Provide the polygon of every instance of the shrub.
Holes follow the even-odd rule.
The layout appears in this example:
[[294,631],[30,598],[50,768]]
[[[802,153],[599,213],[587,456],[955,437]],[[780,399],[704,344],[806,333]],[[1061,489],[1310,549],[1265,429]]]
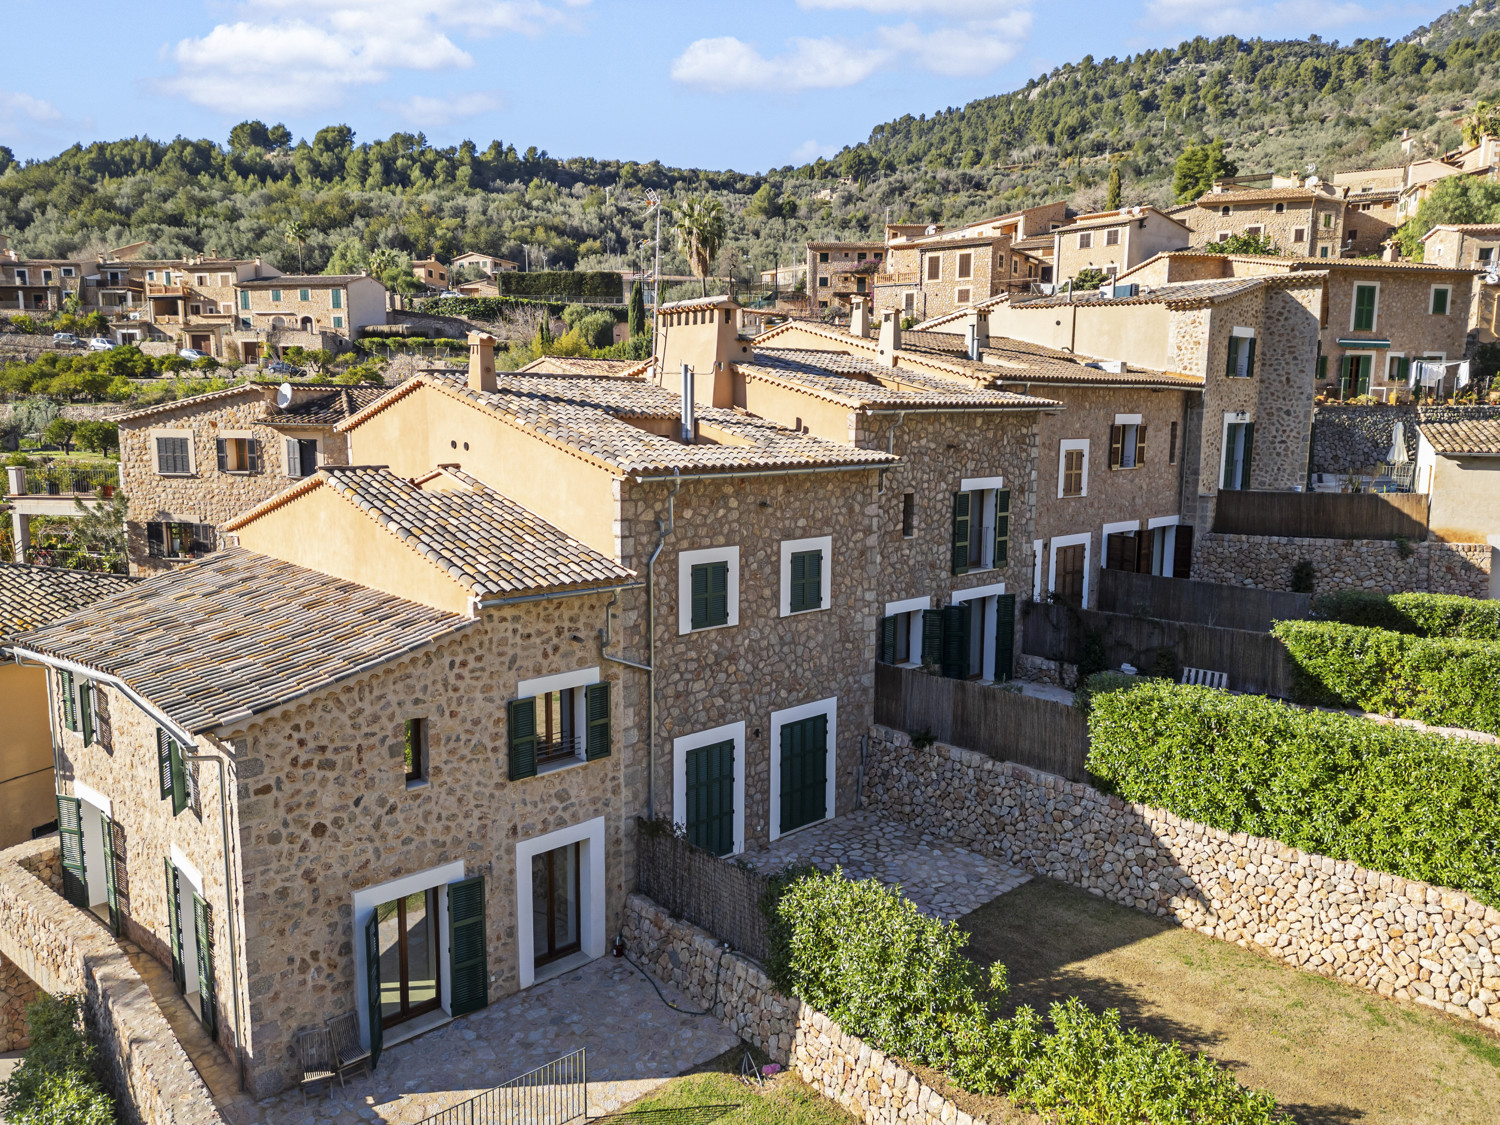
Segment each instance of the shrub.
[[1436,724],[1500,734],[1500,644],[1447,637],[1422,637],[1380,629],[1318,621],[1279,621],[1272,629],[1286,647],[1294,669],[1293,690],[1297,702],[1358,709]]
[[32,1042],[20,1064],[0,1087],[0,1110],[10,1125],[113,1125],[114,1105],[93,1071],[93,1048],[86,1038],[82,1024],[80,999],[76,996],[43,996],[25,1010]]
[[1074,695],[1074,707],[1086,715],[1090,712],[1093,698],[1098,694],[1127,689],[1139,682],[1140,678],[1120,671],[1107,670],[1091,674],[1081,682]]
[[1289,584],[1291,592],[1298,593],[1313,593],[1315,589],[1316,572],[1313,563],[1309,560],[1303,559],[1295,563],[1292,567]]
[[1315,617],[1350,625],[1378,628],[1423,637],[1448,637],[1500,642],[1500,600],[1473,599],[1454,595],[1410,593],[1385,595],[1363,591],[1347,591],[1316,598],[1312,606]]
[[1090,719],[1089,773],[1108,791],[1229,832],[1245,832],[1405,878],[1458,888],[1500,908],[1500,855],[1494,828],[1500,821],[1500,757],[1493,746],[1385,724],[1343,714],[1309,711],[1263,698],[1149,681],[1095,698]]

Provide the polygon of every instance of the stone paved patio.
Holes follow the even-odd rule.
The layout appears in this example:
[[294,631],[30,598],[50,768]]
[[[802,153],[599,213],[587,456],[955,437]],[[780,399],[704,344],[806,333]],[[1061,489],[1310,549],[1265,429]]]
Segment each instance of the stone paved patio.
[[885,884],[899,885],[905,895],[923,912],[944,920],[954,920],[1030,880],[1030,876],[1003,862],[983,856],[903,824],[866,811],[859,811],[791,833],[766,847],[739,857],[756,869],[769,874],[791,863],[811,863],[827,872],[839,864],[851,878],[876,878]]

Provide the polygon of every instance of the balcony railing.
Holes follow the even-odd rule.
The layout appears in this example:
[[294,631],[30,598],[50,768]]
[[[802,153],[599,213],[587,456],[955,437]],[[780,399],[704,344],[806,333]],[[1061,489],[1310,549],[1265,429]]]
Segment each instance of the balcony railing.
[[73,495],[91,495],[103,489],[110,493],[118,486],[119,474],[116,466],[64,466],[50,465],[40,468],[29,468],[24,470],[24,494],[56,496]]
[[559,736],[548,740],[538,739],[536,750],[536,763],[539,769],[558,762],[574,760],[582,756],[584,752],[584,741],[582,737],[574,736]]

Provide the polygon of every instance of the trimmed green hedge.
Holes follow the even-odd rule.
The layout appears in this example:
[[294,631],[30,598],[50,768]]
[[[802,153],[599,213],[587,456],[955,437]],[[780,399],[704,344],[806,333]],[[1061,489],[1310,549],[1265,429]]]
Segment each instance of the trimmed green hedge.
[[993,1014],[1007,991],[1004,965],[994,964],[987,975],[961,952],[969,937],[953,923],[924,916],[901,893],[874,880],[852,881],[837,868],[830,876],[815,872],[794,878],[770,903],[772,947],[767,970],[779,987],[827,1014],[840,1028],[903,1060],[944,1069],[961,1087],[980,1094],[1002,1094],[1062,1125],[1096,1125],[1101,1122],[1150,1122],[1154,1125],[1291,1125],[1267,1093],[1245,1089],[1215,1061],[1121,1026],[1117,1010],[1095,1013],[1074,999],[1051,1006],[1049,1029],[1035,1009],[1022,1006],[1007,1020]]
[[[502,296],[498,297],[470,297],[434,298],[426,301],[416,310],[424,314],[450,316],[474,320],[496,321],[505,317],[509,311],[519,308],[545,308],[552,316],[560,316],[571,300]],[[628,311],[623,304],[597,307],[598,311],[608,313],[621,323],[627,319]],[[563,297],[589,296],[589,294],[568,294]]]
[[1500,644],[1444,637],[1432,638],[1332,622],[1286,621],[1276,623],[1272,630],[1285,644],[1294,669],[1293,690],[1296,702],[1358,709],[1439,725],[1500,734]]
[[1126,691],[1096,695],[1091,715],[1088,768],[1099,786],[1112,793],[1230,832],[1245,832],[1405,878],[1456,888],[1500,908],[1500,748],[1335,713],[1311,711],[1254,696],[1148,681]]
[[1361,591],[1346,591],[1315,598],[1312,607],[1315,617],[1345,624],[1376,628],[1424,637],[1447,637],[1500,642],[1500,600],[1475,599],[1454,595],[1411,593],[1385,595]]

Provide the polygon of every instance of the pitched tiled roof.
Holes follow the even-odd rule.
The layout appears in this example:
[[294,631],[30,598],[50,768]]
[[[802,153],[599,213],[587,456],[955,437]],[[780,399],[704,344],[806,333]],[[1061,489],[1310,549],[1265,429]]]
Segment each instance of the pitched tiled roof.
[[1083,215],[1075,222],[1059,229],[1067,232],[1096,229],[1137,221],[1146,217],[1148,213],[1153,212],[1179,225],[1186,226],[1181,221],[1152,206],[1143,206],[1139,215],[1135,214],[1132,208],[1125,208],[1118,212],[1099,215]]
[[267,420],[271,425],[328,426],[336,425],[377,401],[391,390],[385,387],[360,385],[336,388],[324,394],[308,396],[296,394],[288,406],[269,416]]
[[738,307],[737,302],[730,296],[721,294],[691,299],[686,299],[662,304],[658,306],[658,311],[680,311],[725,306]]
[[973,377],[999,382],[1047,385],[1171,386],[1195,389],[1204,385],[1201,377],[1134,367],[1115,374],[1091,363],[1090,358],[1032,343],[993,335],[982,349],[979,362],[967,358],[965,337],[951,332],[909,332],[902,335],[902,351],[931,351],[944,354],[949,361],[964,366]]
[[120,679],[189,730],[198,733],[247,718],[359,674],[463,628],[473,621],[276,559],[232,548],[114,595],[47,626],[10,639],[10,644],[74,662]]
[[728,440],[706,440],[689,445],[647,431],[630,420],[666,422],[681,416],[681,396],[635,377],[499,374],[495,392],[474,391],[462,373],[433,372],[419,375],[339,427],[346,432],[423,386],[463,399],[524,430],[606,468],[626,475],[681,474],[835,467],[876,468],[895,459],[881,452],[861,449],[806,434],[729,409],[698,406],[696,413],[699,423]]
[[1469,234],[1482,235],[1491,235],[1500,234],[1500,224],[1440,224],[1435,226],[1422,237],[1423,242],[1434,233],[1440,231],[1455,231]]
[[1451,455],[1471,455],[1500,456],[1500,418],[1467,420],[1454,422],[1421,422],[1418,428],[1437,453]]
[[40,627],[94,603],[135,583],[136,579],[114,574],[12,563],[0,563],[0,636]]
[[735,366],[748,376],[791,384],[825,399],[860,408],[1011,408],[1029,411],[1054,404],[1006,391],[973,386],[964,380],[920,372],[908,367],[889,368],[864,357],[829,350],[758,348],[750,361],[738,361]]
[[286,274],[271,278],[259,278],[237,282],[235,287],[242,288],[288,289],[297,288],[328,288],[342,286],[361,280],[373,280],[380,284],[379,279],[365,274],[347,275],[294,275]]
[[1168,284],[1151,288],[1142,287],[1138,295],[1133,297],[1120,297],[1106,296],[1102,290],[1058,295],[1025,301],[1011,301],[1014,308],[1043,308],[1076,304],[1142,305],[1153,304],[1175,304],[1189,302],[1211,302],[1247,292],[1263,284],[1268,279],[1261,277],[1243,277]]
[[[520,593],[621,585],[635,576],[610,558],[572,538],[515,501],[468,474],[449,467],[424,479],[446,474],[457,488],[422,488],[381,466],[326,467],[316,475],[337,493],[476,596],[491,597]],[[225,526],[229,531],[252,520],[249,513]]]
[[266,396],[268,388],[252,383],[245,383],[218,391],[165,402],[120,414],[111,416],[109,420],[116,423],[129,422],[162,415],[184,409],[193,410],[208,406],[215,406],[237,397],[251,395]]
[[582,357],[542,356],[517,369],[517,374],[607,375],[623,375],[641,366],[641,361]]
[[1284,187],[1280,188],[1256,188],[1206,193],[1195,201],[1197,206],[1205,208],[1216,208],[1228,204],[1242,204],[1247,202],[1299,200],[1310,201],[1315,199],[1332,202],[1341,200],[1342,196],[1306,187]]

